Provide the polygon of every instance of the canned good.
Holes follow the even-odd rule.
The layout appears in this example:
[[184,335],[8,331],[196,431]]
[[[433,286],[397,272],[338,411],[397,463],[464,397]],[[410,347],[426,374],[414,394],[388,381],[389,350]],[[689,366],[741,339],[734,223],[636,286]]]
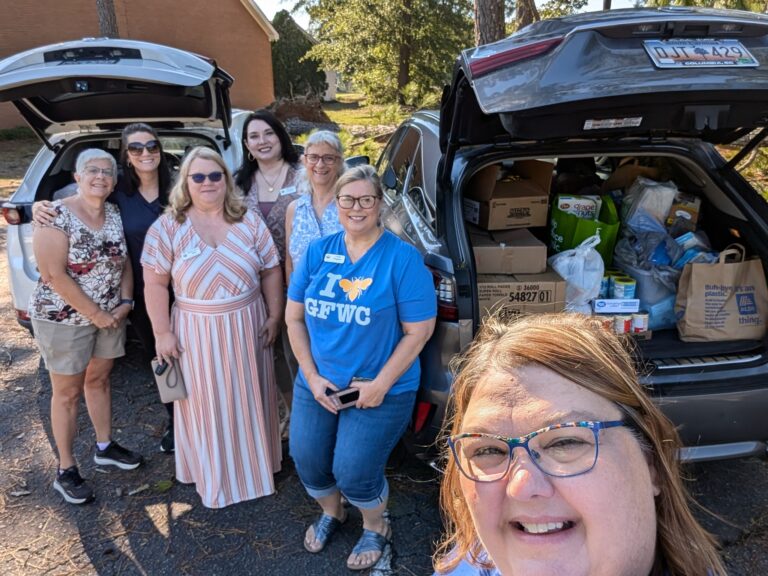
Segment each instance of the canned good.
[[599,315],[599,319],[603,328],[604,329],[610,332],[614,331],[614,315]]
[[636,289],[636,282],[633,278],[627,277],[616,277],[614,280],[614,285],[613,298],[620,299],[632,299],[635,297]]
[[614,318],[614,332],[617,334],[627,334],[631,332],[632,326],[632,315],[616,315]]
[[609,292],[610,276],[606,274],[602,278],[599,291],[598,298],[604,299],[608,297]]
[[642,311],[632,314],[632,332],[637,334],[644,333],[648,331],[649,319],[649,313]]

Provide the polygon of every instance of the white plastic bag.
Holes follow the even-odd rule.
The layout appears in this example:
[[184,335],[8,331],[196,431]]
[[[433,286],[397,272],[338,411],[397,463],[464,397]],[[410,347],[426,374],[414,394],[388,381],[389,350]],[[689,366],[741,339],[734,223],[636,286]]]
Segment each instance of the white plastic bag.
[[604,263],[601,256],[594,248],[600,243],[600,237],[598,233],[584,240],[578,247],[551,256],[548,260],[549,265],[566,281],[566,303],[565,310],[574,312],[591,313],[589,302],[598,296],[602,279],[604,275]]

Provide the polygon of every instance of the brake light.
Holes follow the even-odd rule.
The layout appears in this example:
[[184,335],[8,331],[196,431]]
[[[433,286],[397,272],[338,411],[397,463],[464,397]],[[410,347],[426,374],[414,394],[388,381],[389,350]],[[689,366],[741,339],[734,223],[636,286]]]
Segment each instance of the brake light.
[[424,427],[430,412],[433,405],[427,402],[420,401],[416,403],[413,425],[413,429],[415,433],[420,432]]
[[14,207],[3,207],[2,210],[3,216],[8,224],[16,225],[21,223],[21,215],[18,209]]
[[454,321],[458,320],[458,308],[456,300],[456,289],[455,282],[453,278],[433,268],[429,268],[433,276],[434,283],[437,301],[437,319],[442,320]]
[[470,71],[473,77],[477,77],[491,72],[506,65],[526,59],[541,55],[553,49],[563,41],[564,37],[558,37],[549,39],[533,42],[512,48],[512,49],[482,57],[470,62]]
[[15,311],[18,320],[28,322],[30,321],[30,317],[27,311],[25,310],[16,309]]

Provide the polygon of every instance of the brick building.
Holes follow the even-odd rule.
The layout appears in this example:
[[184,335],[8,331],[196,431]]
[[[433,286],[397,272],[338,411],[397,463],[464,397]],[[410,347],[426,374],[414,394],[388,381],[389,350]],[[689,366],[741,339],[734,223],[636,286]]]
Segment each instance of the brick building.
[[[253,0],[114,0],[118,28],[121,38],[150,41],[181,48],[215,59],[220,66],[236,79],[231,91],[232,106],[251,110],[266,105],[274,101],[271,44],[278,36],[268,19]],[[0,0],[0,58],[28,49],[57,42],[99,36],[96,0],[36,0],[32,3],[15,0]],[[10,103],[0,103],[0,129],[26,124]]]

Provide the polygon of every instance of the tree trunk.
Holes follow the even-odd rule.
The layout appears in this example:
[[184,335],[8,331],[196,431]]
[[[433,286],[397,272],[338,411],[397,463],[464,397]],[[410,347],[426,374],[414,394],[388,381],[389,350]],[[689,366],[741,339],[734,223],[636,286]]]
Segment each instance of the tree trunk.
[[397,91],[397,96],[398,104],[405,105],[404,87],[410,82],[410,66],[412,47],[412,34],[411,30],[412,20],[412,0],[406,0],[403,4],[403,36],[399,47],[398,64]]
[[505,37],[504,6],[504,0],[475,0],[474,5],[475,24],[474,28],[475,34],[475,42],[478,46],[497,41]]
[[96,5],[99,24],[99,33],[101,37],[119,38],[119,35],[115,10],[114,4],[114,0],[96,0]]
[[603,0],[603,10],[610,10],[611,8],[611,0]]
[[516,15],[517,30],[519,30],[535,21],[539,21],[541,18],[533,0],[518,0],[517,4]]

